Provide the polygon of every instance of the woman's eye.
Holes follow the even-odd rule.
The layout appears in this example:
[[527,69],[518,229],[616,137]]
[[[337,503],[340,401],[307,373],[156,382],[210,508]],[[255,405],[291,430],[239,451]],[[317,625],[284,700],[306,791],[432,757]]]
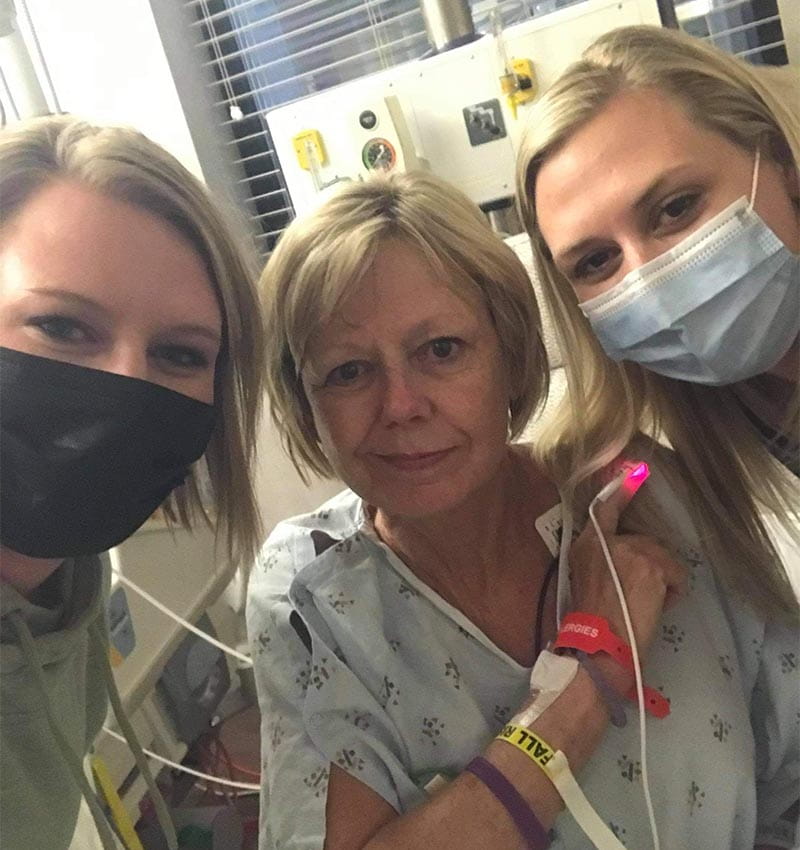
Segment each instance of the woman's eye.
[[353,384],[366,374],[368,369],[368,364],[358,361],[350,361],[333,369],[328,375],[325,381],[325,386],[348,386]]
[[668,227],[677,223],[681,223],[686,219],[690,218],[691,214],[695,209],[698,201],[700,197],[699,193],[686,193],[670,200],[657,211],[656,228],[665,226]]
[[45,316],[35,316],[28,320],[28,325],[37,329],[50,340],[62,343],[80,343],[94,341],[94,336],[91,330],[82,322],[62,315],[47,315]]
[[615,247],[609,247],[594,252],[580,260],[575,267],[572,277],[577,279],[581,278],[590,277],[600,274],[609,269],[620,253],[620,249]]
[[462,343],[460,339],[449,337],[443,337],[432,340],[423,347],[423,355],[430,353],[434,359],[444,361],[453,360],[460,352],[462,347]]
[[158,347],[152,351],[151,355],[166,365],[170,368],[184,370],[195,370],[207,368],[210,364],[208,356],[202,351],[191,347],[174,345],[166,345]]

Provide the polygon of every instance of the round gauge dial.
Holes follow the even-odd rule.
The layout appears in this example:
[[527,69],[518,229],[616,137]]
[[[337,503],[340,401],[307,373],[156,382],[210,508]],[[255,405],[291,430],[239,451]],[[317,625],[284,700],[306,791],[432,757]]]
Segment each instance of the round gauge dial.
[[372,138],[364,146],[362,150],[362,160],[365,167],[371,170],[380,170],[387,171],[392,169],[396,165],[397,159],[397,155],[394,147],[389,141],[383,138]]

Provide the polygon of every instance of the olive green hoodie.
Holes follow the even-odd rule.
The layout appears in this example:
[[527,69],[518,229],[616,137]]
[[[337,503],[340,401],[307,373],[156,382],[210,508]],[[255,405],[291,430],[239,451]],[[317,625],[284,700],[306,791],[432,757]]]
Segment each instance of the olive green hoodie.
[[82,762],[105,718],[108,703],[103,669],[107,653],[106,602],[109,585],[109,572],[97,557],[68,560],[47,580],[55,606],[45,608],[28,600],[7,584],[0,586],[0,845],[6,850],[62,850],[71,844],[82,792],[74,771],[83,772]]
[[177,838],[169,813],[120,699],[110,665],[107,619],[106,615],[111,572],[107,556],[67,559],[39,590],[50,602],[46,607],[23,597],[9,585],[0,585],[0,846],[5,850],[67,850],[72,843],[82,795],[87,802],[105,850],[117,850],[115,836],[83,768],[83,761],[104,721],[109,701],[149,792],[170,850],[177,850]]

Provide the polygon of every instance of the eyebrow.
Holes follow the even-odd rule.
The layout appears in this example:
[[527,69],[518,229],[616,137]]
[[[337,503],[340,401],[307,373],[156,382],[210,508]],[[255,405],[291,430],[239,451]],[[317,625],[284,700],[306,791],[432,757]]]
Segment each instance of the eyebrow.
[[47,287],[29,287],[24,291],[41,296],[56,298],[63,301],[74,303],[75,305],[88,308],[98,312],[106,312],[102,306],[93,300],[87,297],[71,291],[57,288]]
[[[469,329],[461,318],[453,319],[444,314],[440,314],[423,320],[412,327],[404,337],[403,342],[406,346],[415,344],[418,340],[427,338],[444,323],[452,323],[457,321],[459,326],[452,328],[453,332],[460,333],[468,333]],[[349,340],[342,343],[334,344],[319,354],[326,358],[330,353],[332,361],[347,357],[358,357],[364,350],[362,346]],[[306,356],[300,368],[301,370],[311,363],[312,358]],[[364,326],[348,323],[351,328],[358,330]]]
[[[649,205],[655,196],[661,193],[668,182],[690,167],[690,163],[682,163],[664,171],[650,183],[634,202],[632,206],[637,211]],[[564,250],[559,252],[555,261],[557,265],[567,263],[570,257],[582,254],[585,250],[602,239],[596,236],[591,236],[571,245]]]
[[[98,314],[107,314],[107,310],[101,305],[89,297],[64,289],[49,287],[31,287],[24,291],[41,296],[54,298],[74,305],[81,308],[90,310]],[[217,331],[205,325],[189,323],[182,323],[168,327],[169,332],[184,333],[202,337],[216,344],[221,344],[221,335]]]
[[454,331],[466,331],[465,322],[460,318],[453,318],[442,314],[424,320],[413,326],[406,335],[404,341],[408,344],[412,344],[420,339],[424,340],[439,330],[443,324],[455,324],[458,326],[451,329]]

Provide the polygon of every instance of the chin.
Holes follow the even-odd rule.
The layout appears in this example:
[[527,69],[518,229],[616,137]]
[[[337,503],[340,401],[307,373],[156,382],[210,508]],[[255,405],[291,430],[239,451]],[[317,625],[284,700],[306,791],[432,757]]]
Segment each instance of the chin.
[[371,488],[371,492],[363,494],[359,493],[366,502],[392,517],[414,520],[420,520],[453,511],[466,501],[472,489],[455,486],[456,482],[450,480],[412,487],[399,485]]
[[414,520],[419,520],[456,510],[480,491],[495,475],[499,466],[500,458],[491,457],[483,459],[481,463],[471,462],[465,463],[463,455],[455,454],[436,468],[402,472],[388,471],[381,465],[365,464],[358,470],[350,468],[351,475],[340,473],[340,477],[366,502],[389,516]]

